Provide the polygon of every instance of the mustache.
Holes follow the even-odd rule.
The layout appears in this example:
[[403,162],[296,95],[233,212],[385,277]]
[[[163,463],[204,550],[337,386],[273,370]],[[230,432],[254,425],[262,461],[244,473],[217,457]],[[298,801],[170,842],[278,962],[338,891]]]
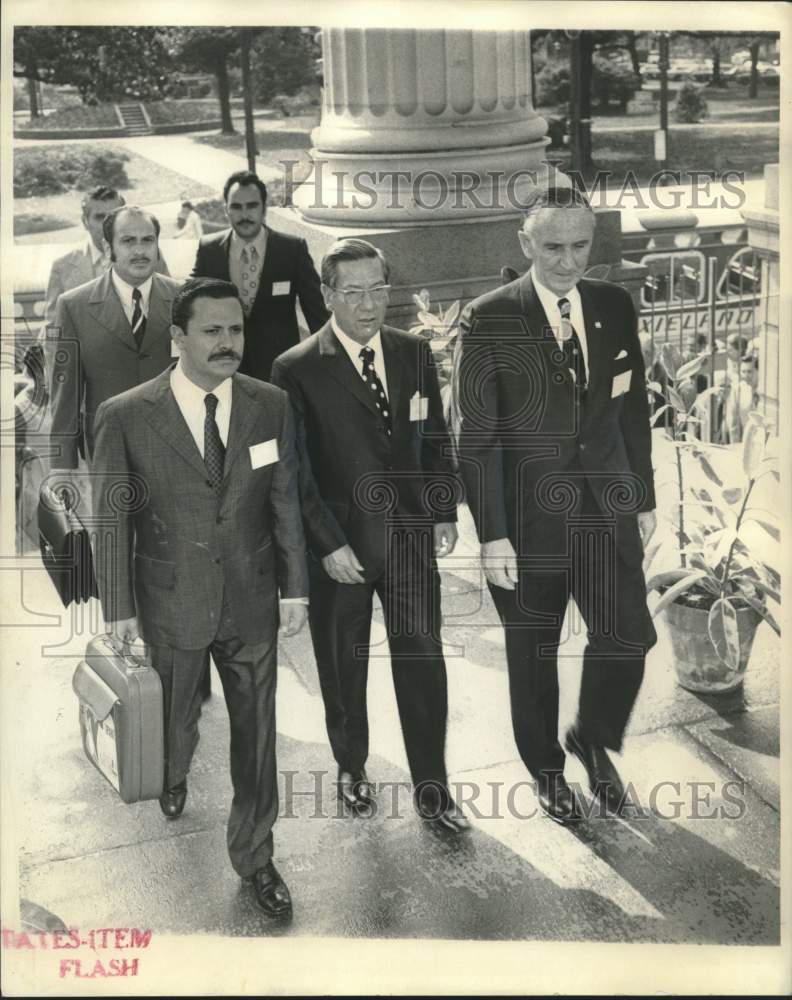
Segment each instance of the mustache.
[[228,358],[241,361],[241,356],[237,352],[231,351],[224,351],[220,352],[215,352],[209,356],[209,360],[223,359]]

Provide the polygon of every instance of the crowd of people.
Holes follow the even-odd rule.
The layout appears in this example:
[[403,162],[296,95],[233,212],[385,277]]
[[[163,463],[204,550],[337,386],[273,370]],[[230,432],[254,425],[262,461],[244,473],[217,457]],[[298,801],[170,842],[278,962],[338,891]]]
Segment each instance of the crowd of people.
[[[454,552],[458,503],[466,498],[480,539],[482,570],[504,629],[513,736],[545,814],[562,825],[582,822],[581,804],[563,776],[567,753],[583,762],[593,794],[607,814],[620,814],[625,788],[608,751],[619,751],[655,634],[645,597],[642,550],[655,528],[649,404],[635,309],[629,293],[616,284],[584,278],[595,231],[594,212],[572,188],[538,190],[517,232],[529,272],[467,304],[461,316],[455,378],[459,433],[452,451],[431,350],[424,338],[385,325],[391,287],[389,262],[377,247],[359,238],[340,239],[326,251],[318,272],[305,243],[266,224],[267,186],[253,173],[230,176],[222,192],[230,227],[199,239],[192,276],[183,284],[170,277],[159,250],[160,222],[106,187],[92,192],[83,205],[86,244],[55,262],[47,292],[44,356],[50,392],[51,463],[61,482],[90,469],[91,494],[85,505],[105,527],[95,543],[99,595],[108,632],[120,653],[141,637],[162,680],[166,775],[159,806],[170,821],[182,816],[200,716],[201,685],[210,654],[220,676],[231,723],[230,769],[234,795],[227,828],[230,861],[269,917],[291,913],[291,896],[272,859],[278,806],[274,707],[278,638],[310,625],[339,797],[351,817],[371,815],[378,785],[367,771],[369,727],[366,693],[373,597],[381,602],[417,815],[448,836],[463,835],[471,825],[452,793],[445,762],[447,699],[438,559]],[[570,595],[585,621],[588,636],[576,722],[559,740],[557,651]],[[301,341],[297,304],[311,333]],[[736,367],[728,385],[744,384]],[[195,211],[185,204],[184,229]]]

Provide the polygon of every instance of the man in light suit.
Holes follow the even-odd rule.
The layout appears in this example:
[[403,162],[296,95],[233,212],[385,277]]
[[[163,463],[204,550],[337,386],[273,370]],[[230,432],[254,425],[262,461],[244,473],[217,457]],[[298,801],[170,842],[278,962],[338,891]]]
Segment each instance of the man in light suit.
[[223,196],[231,229],[201,238],[192,275],[211,277],[233,282],[239,290],[245,311],[245,352],[240,371],[268,381],[274,358],[301,339],[295,310],[297,299],[311,333],[318,330],[328,319],[320,288],[319,279],[304,240],[279,233],[264,224],[267,195],[266,185],[253,173],[241,171],[230,176],[224,185]]
[[381,599],[390,650],[392,672],[417,809],[422,817],[454,835],[470,826],[449,792],[444,754],[447,712],[446,671],[441,642],[440,585],[435,556],[452,552],[456,541],[456,482],[444,453],[449,443],[431,350],[422,338],[383,325],[389,291],[387,262],[377,249],[363,240],[349,239],[333,244],[322,262],[322,290],[333,317],[321,330],[277,359],[273,367],[273,382],[289,391],[297,418],[303,460],[301,469],[303,514],[312,560],[310,623],[331,746],[338,768],[338,794],[352,813],[370,814],[375,787],[367,776],[368,732],[366,693],[373,594]]
[[103,275],[59,296],[55,324],[59,331],[58,350],[54,353],[51,389],[51,426],[52,465],[60,469],[78,469],[81,438],[83,434],[89,463],[94,439],[94,415],[103,400],[150,379],[171,363],[170,310],[179,283],[157,273],[159,222],[153,215],[135,207],[119,207],[106,216],[103,223],[104,238],[110,249],[111,268]]
[[533,267],[524,276],[469,303],[462,314],[458,365],[459,447],[460,469],[481,544],[482,560],[493,599],[504,626],[514,734],[521,757],[537,784],[540,805],[551,818],[564,824],[580,818],[579,806],[563,775],[565,756],[558,739],[557,651],[570,593],[575,599],[588,631],[577,720],[566,736],[566,748],[582,760],[593,792],[608,811],[617,812],[624,800],[623,784],[606,750],[618,750],[642,680],[645,655],[657,639],[646,604],[642,543],[654,531],[654,496],[647,392],[634,308],[629,294],[617,285],[584,278],[596,222],[587,201],[570,188],[540,191],[528,211],[518,238]]
[[278,812],[275,717],[276,661],[279,616],[286,636],[295,633],[305,621],[308,587],[304,540],[299,508],[297,460],[292,416],[285,392],[237,373],[243,347],[243,312],[236,289],[230,283],[201,279],[188,281],[174,299],[172,334],[179,347],[179,362],[159,376],[100,405],[96,420],[95,507],[103,523],[111,525],[98,542],[99,589],[105,620],[119,647],[141,636],[150,647],[153,665],[162,679],[165,717],[165,786],[160,802],[164,815],[176,819],[183,811],[187,793],[186,777],[198,738],[201,676],[210,650],[220,673],[231,723],[231,772],[234,796],[228,823],[228,851],[235,871],[254,885],[258,903],[267,915],[284,916],[292,910],[289,894],[272,861],[272,828]]
[[[57,345],[56,326],[57,303],[60,296],[70,290],[102,276],[110,265],[109,250],[104,241],[103,224],[107,215],[125,204],[125,200],[115,189],[101,185],[87,194],[82,203],[82,222],[87,234],[83,245],[68,252],[54,261],[51,267],[45,298],[45,321],[40,337],[44,347],[47,373],[52,371],[52,356]],[[169,273],[164,260],[160,257],[154,267],[157,272],[165,275]],[[47,330],[52,331],[48,337]]]

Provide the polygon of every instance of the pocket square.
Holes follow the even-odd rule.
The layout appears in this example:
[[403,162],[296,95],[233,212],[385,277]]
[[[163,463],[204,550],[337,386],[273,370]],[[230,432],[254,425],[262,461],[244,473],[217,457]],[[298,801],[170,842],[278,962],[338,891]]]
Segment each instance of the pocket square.
[[290,281],[279,281],[273,282],[272,291],[272,296],[277,296],[288,295],[290,292]]
[[615,357],[614,360],[620,360],[626,357],[627,357],[627,353],[626,349],[622,349]]
[[630,387],[632,371],[630,369],[615,376],[613,380],[611,398],[615,398],[627,392]]
[[252,470],[277,462],[279,458],[278,445],[277,439],[271,439],[271,440],[258,443],[249,447]]

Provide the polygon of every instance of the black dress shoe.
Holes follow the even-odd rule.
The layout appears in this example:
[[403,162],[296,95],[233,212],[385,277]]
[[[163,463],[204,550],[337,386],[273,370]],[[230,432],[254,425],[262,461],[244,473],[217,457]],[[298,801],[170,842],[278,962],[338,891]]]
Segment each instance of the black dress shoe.
[[590,788],[595,797],[604,805],[607,811],[616,815],[621,813],[625,797],[625,790],[620,777],[606,751],[603,747],[583,742],[576,729],[572,728],[566,733],[565,746],[568,752],[578,757],[587,772]]
[[423,786],[415,798],[415,808],[419,816],[437,830],[454,834],[459,834],[469,831],[471,826],[469,821],[460,808],[454,801],[446,789],[441,790],[431,786]]
[[257,870],[252,878],[258,905],[268,916],[279,917],[290,915],[292,911],[292,904],[289,890],[271,860],[267,865]]
[[372,814],[375,795],[375,790],[364,771],[354,774],[350,772],[339,770],[337,785],[337,792],[338,796],[354,815],[367,816]]
[[558,772],[548,772],[540,775],[537,782],[538,801],[541,808],[551,819],[560,824],[574,823],[581,819],[580,809],[574,794],[568,785],[563,775]]
[[171,788],[164,791],[159,798],[159,803],[162,811],[165,816],[171,819],[177,818],[182,814],[186,800],[187,790],[187,783],[185,778],[184,780]]

